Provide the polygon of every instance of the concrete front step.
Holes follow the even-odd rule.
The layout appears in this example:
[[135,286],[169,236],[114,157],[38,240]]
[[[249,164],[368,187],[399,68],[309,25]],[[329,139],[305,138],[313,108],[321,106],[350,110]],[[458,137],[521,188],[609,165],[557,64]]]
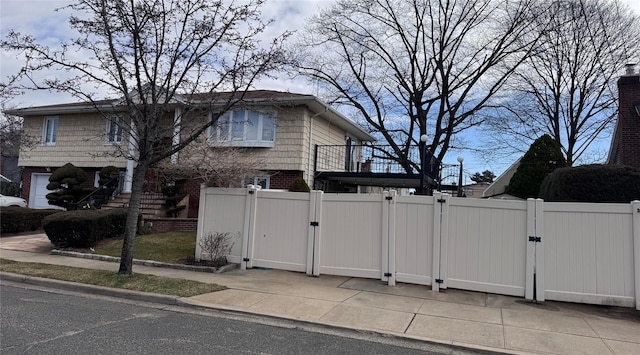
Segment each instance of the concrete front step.
[[[166,197],[160,193],[144,193],[142,197],[141,206],[141,213],[144,218],[160,217],[164,215],[164,205],[166,202]],[[105,209],[112,209],[125,207],[128,205],[131,193],[122,193],[114,199],[105,204],[100,208]]]

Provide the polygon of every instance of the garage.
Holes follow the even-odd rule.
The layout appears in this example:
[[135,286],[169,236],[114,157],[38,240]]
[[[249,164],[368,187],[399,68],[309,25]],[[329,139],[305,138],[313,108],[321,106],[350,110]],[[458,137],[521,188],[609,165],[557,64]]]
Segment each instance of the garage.
[[46,188],[47,184],[48,185],[51,174],[39,173],[33,173],[31,176],[31,184],[28,205],[29,208],[40,209],[52,208],[61,209],[60,207],[56,206],[49,205],[46,195],[51,191]]

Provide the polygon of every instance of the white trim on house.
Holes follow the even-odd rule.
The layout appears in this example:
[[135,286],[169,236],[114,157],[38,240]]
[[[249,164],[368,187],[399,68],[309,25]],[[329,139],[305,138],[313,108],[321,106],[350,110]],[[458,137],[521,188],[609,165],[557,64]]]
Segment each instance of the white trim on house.
[[59,122],[58,116],[49,116],[44,118],[43,122],[42,137],[42,144],[46,146],[55,146],[57,141],[57,134]]

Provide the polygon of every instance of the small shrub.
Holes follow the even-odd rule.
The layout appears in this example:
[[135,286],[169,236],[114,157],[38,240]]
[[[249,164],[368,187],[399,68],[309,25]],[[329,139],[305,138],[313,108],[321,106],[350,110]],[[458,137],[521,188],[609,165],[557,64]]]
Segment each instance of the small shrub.
[[226,255],[230,254],[231,250],[235,243],[231,239],[239,236],[239,233],[235,234],[227,232],[223,233],[217,232],[209,232],[199,243],[202,250],[209,258],[215,267],[226,265],[227,263]]
[[124,233],[126,224],[126,209],[118,209],[114,210],[84,210],[70,211],[49,216],[44,219],[42,223],[44,229],[51,242],[58,248],[76,247],[80,248],[93,247],[99,241],[106,238],[119,236]]
[[50,209],[33,209],[18,207],[2,207],[0,211],[1,216],[0,221],[0,229],[2,233],[16,233],[36,230],[42,226],[42,220],[47,216],[61,212],[60,210]]
[[177,218],[181,211],[188,207],[184,205],[179,205],[186,195],[183,191],[186,180],[182,179],[183,180],[178,180],[167,183],[165,185],[162,189],[163,194],[165,195],[166,199],[164,206],[166,209],[167,217]]
[[292,183],[289,188],[290,193],[291,192],[310,192],[310,188],[306,182],[301,178],[296,178]]
[[99,172],[99,185],[106,185],[114,187],[118,185],[118,181],[113,179],[119,177],[119,169],[114,166],[104,166]]

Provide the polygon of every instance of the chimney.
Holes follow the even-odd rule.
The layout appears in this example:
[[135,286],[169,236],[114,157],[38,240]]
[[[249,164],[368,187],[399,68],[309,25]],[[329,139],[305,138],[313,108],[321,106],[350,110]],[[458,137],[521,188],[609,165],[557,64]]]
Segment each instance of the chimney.
[[636,75],[636,63],[629,63],[625,65],[626,71],[625,75],[628,76],[632,76]]

